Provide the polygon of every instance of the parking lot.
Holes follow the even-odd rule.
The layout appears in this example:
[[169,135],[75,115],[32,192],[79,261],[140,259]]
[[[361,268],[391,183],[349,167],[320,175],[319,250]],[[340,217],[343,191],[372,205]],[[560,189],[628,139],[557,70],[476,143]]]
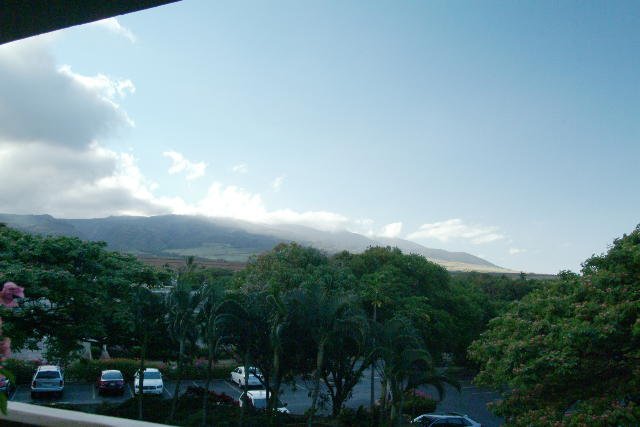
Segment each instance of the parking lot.
[[[460,392],[447,385],[443,401],[438,404],[437,411],[442,412],[454,411],[467,414],[486,427],[496,427],[502,424],[502,420],[489,412],[486,407],[486,403],[498,399],[498,395],[490,391],[481,389],[467,382],[462,382],[462,387]],[[103,403],[121,403],[133,397],[133,384],[125,384],[125,390],[123,396],[99,395],[94,383],[66,383],[63,397],[39,397],[32,400],[29,385],[19,385],[9,397],[10,401],[38,404],[50,404],[99,405]],[[292,385],[283,385],[281,399],[292,413],[303,414],[310,406],[309,386],[305,381],[299,380]],[[370,399],[370,378],[367,373],[353,391],[353,395],[346,406],[355,409],[360,405],[368,407]],[[219,393],[224,393],[238,400],[242,391],[238,386],[226,380],[217,379],[212,381],[209,389]],[[168,399],[172,398],[175,387],[175,381],[165,381],[162,397]],[[199,380],[182,380],[181,385],[181,395],[190,386],[204,386],[205,381]],[[326,414],[330,413],[330,401],[320,412]],[[379,379],[376,379],[376,395],[380,392]],[[435,390],[428,388],[425,390],[436,396]]]

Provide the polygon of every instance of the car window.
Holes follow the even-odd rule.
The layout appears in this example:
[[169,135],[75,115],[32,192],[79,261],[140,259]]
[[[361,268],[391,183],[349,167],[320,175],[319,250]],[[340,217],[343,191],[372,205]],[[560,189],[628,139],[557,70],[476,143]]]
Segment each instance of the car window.
[[55,371],[39,371],[36,376],[37,379],[56,379],[60,378],[59,372]]
[[160,372],[155,372],[145,372],[144,377],[146,379],[161,379],[161,375]]
[[107,380],[122,380],[123,378],[121,373],[119,372],[107,372],[102,375],[102,379]]
[[472,426],[472,423],[469,421],[463,418],[462,420],[463,424],[463,425],[468,426]]

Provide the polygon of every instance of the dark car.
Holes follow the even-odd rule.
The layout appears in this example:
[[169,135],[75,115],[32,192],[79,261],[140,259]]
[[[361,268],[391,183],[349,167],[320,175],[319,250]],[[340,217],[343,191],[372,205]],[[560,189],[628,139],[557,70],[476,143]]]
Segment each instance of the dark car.
[[124,392],[125,385],[124,379],[122,373],[118,370],[106,370],[102,371],[97,383],[98,391],[99,394],[104,394],[109,393],[122,395]]
[[5,393],[8,397],[15,388],[15,385],[6,377],[4,375],[0,375],[0,393]]

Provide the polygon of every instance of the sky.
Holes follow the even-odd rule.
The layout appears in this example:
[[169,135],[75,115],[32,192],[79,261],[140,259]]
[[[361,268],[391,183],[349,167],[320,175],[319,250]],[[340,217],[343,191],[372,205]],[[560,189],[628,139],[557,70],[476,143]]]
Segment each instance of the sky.
[[47,34],[0,46],[0,212],[82,218],[121,215],[191,214],[234,218],[263,223],[295,223],[330,231],[345,229],[370,236],[400,237],[431,247],[472,253],[503,267],[530,272],[578,271],[585,258],[606,251],[613,239],[633,230],[640,220],[640,2],[551,1],[415,2],[381,1],[185,1]]

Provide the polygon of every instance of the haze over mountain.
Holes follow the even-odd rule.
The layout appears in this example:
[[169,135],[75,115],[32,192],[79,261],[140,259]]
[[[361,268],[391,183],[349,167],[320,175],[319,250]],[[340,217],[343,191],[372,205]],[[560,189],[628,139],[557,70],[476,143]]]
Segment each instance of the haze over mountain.
[[370,237],[347,231],[328,232],[298,225],[269,225],[246,222],[237,220],[196,216],[166,215],[145,217],[123,216],[89,219],[69,219],[55,218],[49,215],[24,215],[0,214],[0,221],[12,227],[34,234],[74,236],[84,240],[105,241],[110,249],[141,255],[165,257],[192,255],[203,258],[233,261],[245,261],[252,255],[267,251],[282,242],[296,242],[334,253],[344,250],[352,252],[361,252],[372,246],[396,246],[404,252],[419,254],[454,271],[511,272],[479,257],[463,252],[453,252],[425,247],[410,241],[396,238]]

